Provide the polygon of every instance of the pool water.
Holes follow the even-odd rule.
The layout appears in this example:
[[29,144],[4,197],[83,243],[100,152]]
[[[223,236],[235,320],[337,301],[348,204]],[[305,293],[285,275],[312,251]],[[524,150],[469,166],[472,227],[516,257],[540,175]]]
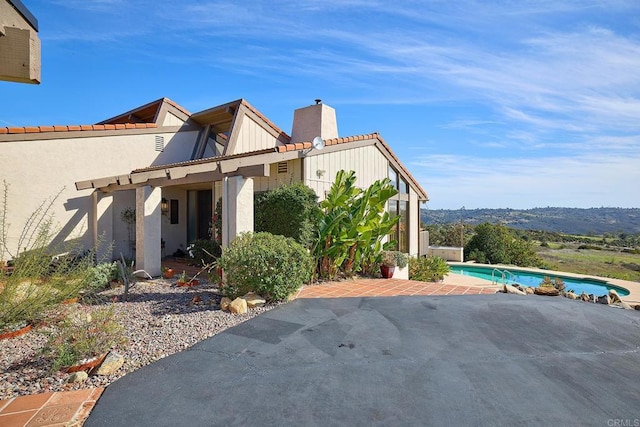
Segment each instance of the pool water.
[[550,277],[552,280],[557,277],[563,280],[567,291],[572,290],[578,295],[584,292],[588,294],[593,294],[597,296],[607,294],[609,289],[614,289],[622,296],[628,295],[629,291],[623,288],[615,286],[603,280],[599,280],[587,278],[578,278],[562,276],[551,272],[537,273],[527,271],[523,271],[512,268],[496,267],[468,266],[454,265],[450,267],[450,272],[492,281],[499,283],[503,283],[503,271],[506,284],[512,284],[516,283],[526,287],[537,287],[542,281],[545,276]]

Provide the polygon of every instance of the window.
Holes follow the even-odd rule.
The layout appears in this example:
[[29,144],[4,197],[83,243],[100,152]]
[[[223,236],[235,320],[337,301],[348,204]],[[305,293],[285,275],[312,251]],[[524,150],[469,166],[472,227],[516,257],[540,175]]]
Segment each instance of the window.
[[407,181],[398,174],[397,170],[389,165],[388,173],[391,184],[399,193],[389,201],[388,210],[389,214],[393,217],[400,217],[397,224],[389,235],[389,240],[396,240],[396,245],[394,249],[405,253],[409,253],[409,204],[408,200],[409,188]]
[[179,201],[175,199],[171,199],[170,202],[170,223],[173,224],[178,224],[179,222]]
[[388,175],[389,178],[393,187],[397,189],[398,175],[396,171],[393,167],[389,166]]
[[409,219],[408,202],[406,201],[398,201],[398,206],[399,212],[398,214],[400,218],[397,225],[398,231],[398,251],[405,253],[409,253],[409,246],[408,223]]

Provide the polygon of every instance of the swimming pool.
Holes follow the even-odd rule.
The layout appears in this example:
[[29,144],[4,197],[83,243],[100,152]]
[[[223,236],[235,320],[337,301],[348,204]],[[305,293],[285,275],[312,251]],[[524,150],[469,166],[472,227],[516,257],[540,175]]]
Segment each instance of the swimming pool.
[[538,273],[534,272],[519,270],[516,268],[499,266],[455,265],[450,265],[450,272],[496,282],[502,285],[503,281],[503,273],[507,284],[517,283],[526,287],[537,287],[546,275],[552,279],[557,277],[563,280],[567,291],[572,290],[578,295],[583,292],[599,296],[608,293],[608,289],[615,289],[619,295],[624,296],[628,295],[629,291],[623,288],[610,284],[604,280],[600,280],[589,278],[578,278],[565,276],[552,272],[542,272]]

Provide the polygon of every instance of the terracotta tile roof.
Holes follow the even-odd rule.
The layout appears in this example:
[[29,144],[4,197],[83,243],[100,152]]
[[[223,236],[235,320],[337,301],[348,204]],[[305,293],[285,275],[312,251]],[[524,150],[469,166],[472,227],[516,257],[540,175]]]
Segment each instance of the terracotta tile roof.
[[158,128],[155,123],[128,123],[124,124],[84,125],[63,125],[48,126],[16,127],[0,127],[0,134],[17,134],[34,133],[57,132],[86,131],[121,130],[119,129],[135,129]]
[[[411,181],[414,187],[426,197],[428,197],[426,192],[411,174],[403,165],[399,158],[393,152],[390,147],[382,137],[376,132],[376,133],[344,137],[329,139],[325,140],[325,146],[329,146],[341,144],[346,144],[357,141],[376,139],[382,144],[391,157],[395,160],[402,170],[403,174]],[[278,152],[287,152],[291,151],[312,148],[312,142],[304,142],[302,143],[289,143],[276,147]]]

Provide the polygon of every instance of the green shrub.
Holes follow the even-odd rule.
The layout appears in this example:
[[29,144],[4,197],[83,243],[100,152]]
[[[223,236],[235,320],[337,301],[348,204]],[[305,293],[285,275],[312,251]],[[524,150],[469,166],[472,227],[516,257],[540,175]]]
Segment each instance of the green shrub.
[[521,266],[537,266],[541,265],[542,261],[536,254],[533,247],[533,243],[515,235],[514,232],[505,226],[500,224],[483,223],[476,226],[474,230],[475,234],[464,248],[465,259],[470,260],[475,260],[480,263],[503,264],[511,264]]
[[212,264],[221,254],[221,247],[216,240],[206,239],[199,239],[191,243],[187,249],[189,256],[197,262],[206,265]]
[[218,266],[223,269],[225,276],[225,283],[223,287],[223,294],[232,298],[241,296],[251,291],[258,293],[270,301],[280,301],[285,300],[291,295],[304,283],[309,280],[312,269],[312,260],[305,248],[293,239],[264,232],[254,233],[245,233],[236,238],[224,252],[218,261]]
[[119,275],[117,263],[113,262],[114,263],[101,263],[91,268],[89,277],[88,277],[85,289],[91,293],[95,292],[99,292],[106,288],[113,279],[117,279]]
[[429,282],[441,281],[447,273],[448,274],[450,270],[449,266],[444,259],[436,256],[431,256],[427,257],[411,257],[409,260],[409,279],[413,280]]
[[315,228],[315,219],[318,210],[317,195],[312,189],[301,183],[295,183],[291,185],[287,185],[256,195],[254,206],[255,232],[267,232],[292,238],[305,247],[309,246],[313,237]]
[[114,347],[127,343],[124,334],[124,328],[114,320],[114,307],[105,307],[89,313],[77,308],[71,308],[65,317],[55,327],[42,351],[44,355],[52,361],[52,370],[56,371],[63,367],[74,365],[85,359],[103,355]]

